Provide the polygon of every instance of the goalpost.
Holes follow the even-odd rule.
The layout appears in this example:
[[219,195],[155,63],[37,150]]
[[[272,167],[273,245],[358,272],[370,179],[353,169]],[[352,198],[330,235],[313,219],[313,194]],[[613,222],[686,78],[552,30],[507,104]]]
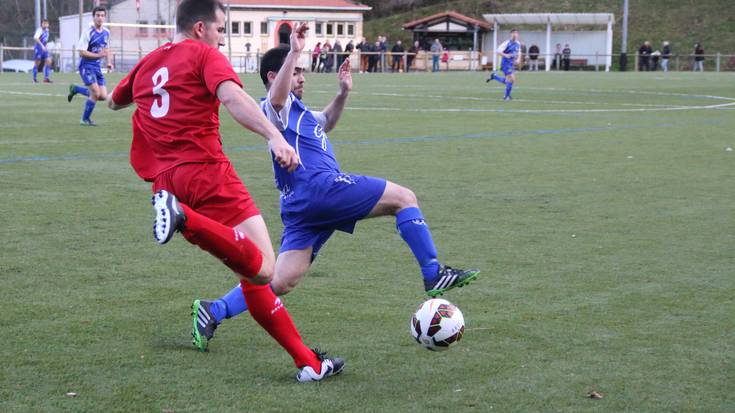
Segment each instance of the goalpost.
[[[154,24],[106,22],[104,25],[110,32],[109,50],[110,54],[105,65],[109,65],[113,70],[128,71],[144,56],[163,44],[172,40],[175,33],[175,26],[166,24]],[[79,28],[79,19],[78,15],[60,17],[60,38],[53,53],[57,56],[58,67],[63,72],[73,72],[77,70],[79,59],[79,52],[77,48],[77,43],[80,37]],[[91,23],[92,17],[90,13],[85,13],[82,18],[88,24],[83,29],[87,29]]]

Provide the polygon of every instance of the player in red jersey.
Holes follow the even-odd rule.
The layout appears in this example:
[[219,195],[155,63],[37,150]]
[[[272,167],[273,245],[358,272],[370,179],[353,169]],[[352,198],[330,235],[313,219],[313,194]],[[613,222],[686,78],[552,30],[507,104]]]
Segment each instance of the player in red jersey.
[[[293,171],[299,162],[296,152],[266,118],[255,101],[242,90],[242,84],[228,61],[217,49],[224,44],[225,8],[216,0],[183,0],[177,8],[177,35],[173,42],[165,44],[142,59],[114,90],[107,104],[111,109],[118,110],[135,103],[137,107],[132,117],[133,139],[130,155],[133,168],[142,179],[153,183],[153,203],[155,212],[154,235],[159,244],[167,243],[177,230],[190,242],[211,253],[240,276],[243,293],[253,317],[292,357],[299,370],[298,381],[318,381],[341,372],[345,361],[305,347],[285,307],[268,286],[273,275],[275,258],[265,222],[222,149],[219,127],[218,109],[221,101],[236,121],[267,140],[269,148],[281,166]],[[199,319],[203,326],[209,320]]]

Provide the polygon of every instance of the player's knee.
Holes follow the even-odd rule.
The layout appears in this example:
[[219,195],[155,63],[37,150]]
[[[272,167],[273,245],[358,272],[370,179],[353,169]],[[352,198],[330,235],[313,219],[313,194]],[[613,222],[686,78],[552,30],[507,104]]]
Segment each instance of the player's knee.
[[399,203],[398,207],[401,209],[412,207],[418,207],[418,202],[417,197],[413,191],[409,189],[404,187],[400,187],[399,194]]
[[261,267],[257,274],[253,277],[251,282],[255,284],[262,285],[270,283],[273,279],[275,265],[273,260],[263,256]]

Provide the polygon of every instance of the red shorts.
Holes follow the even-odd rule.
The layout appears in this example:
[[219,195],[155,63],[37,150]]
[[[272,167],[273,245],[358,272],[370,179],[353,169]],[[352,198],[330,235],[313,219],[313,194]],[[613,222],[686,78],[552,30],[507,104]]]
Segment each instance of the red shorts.
[[244,184],[235,171],[230,162],[220,162],[218,163],[193,163],[183,164],[170,169],[158,175],[153,182],[153,192],[164,189],[174,194],[179,201],[201,214],[211,219],[227,226],[234,227],[247,219],[260,213]]

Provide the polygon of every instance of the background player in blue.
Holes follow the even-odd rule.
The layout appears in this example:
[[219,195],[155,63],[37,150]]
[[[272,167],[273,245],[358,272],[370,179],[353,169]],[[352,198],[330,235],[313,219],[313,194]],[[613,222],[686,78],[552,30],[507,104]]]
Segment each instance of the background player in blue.
[[41,23],[41,27],[37,28],[34,37],[35,44],[34,47],[34,65],[32,73],[33,75],[33,82],[37,84],[37,74],[41,69],[43,67],[44,78],[43,83],[52,83],[49,77],[52,63],[52,60],[49,54],[46,46],[49,39],[49,22],[47,19],[43,19]]
[[515,77],[513,68],[515,63],[520,63],[521,59],[521,45],[518,39],[519,37],[519,33],[517,29],[511,29],[511,38],[500,44],[496,51],[496,52],[502,56],[501,63],[501,70],[507,77],[498,76],[494,71],[486,81],[487,82],[494,80],[506,85],[504,100],[511,100],[511,93],[513,85],[515,81]]
[[80,76],[86,88],[71,84],[67,98],[69,103],[76,94],[87,96],[83,115],[80,121],[80,125],[87,126],[97,126],[90,118],[97,101],[105,100],[107,96],[107,91],[104,77],[101,70],[101,59],[108,57],[108,47],[110,32],[103,26],[106,16],[106,9],[102,7],[95,7],[92,13],[94,22],[82,34],[78,44],[80,56],[79,70]]
[[[268,51],[261,61],[260,75],[269,93],[260,104],[266,116],[282,133],[289,144],[295,148],[300,158],[300,165],[292,174],[274,162],[275,183],[280,191],[281,216],[284,226],[280,249],[271,286],[276,295],[283,295],[292,290],[307,272],[319,251],[335,230],[352,233],[358,220],[388,215],[396,217],[396,227],[418,262],[424,281],[424,288],[428,295],[437,296],[452,288],[464,286],[476,278],[480,271],[455,269],[438,263],[436,248],[415,196],[411,190],[386,180],[372,177],[342,173],[326,133],[335,127],[345,106],[352,84],[350,61],[346,59],[338,70],[340,92],[322,112],[312,111],[303,102],[305,65],[297,66],[305,41],[306,22],[295,27],[290,39],[291,47],[283,46]],[[219,321],[244,312],[247,308],[239,287],[215,302],[195,300],[193,306],[193,327],[194,344],[201,350],[205,350]]]

